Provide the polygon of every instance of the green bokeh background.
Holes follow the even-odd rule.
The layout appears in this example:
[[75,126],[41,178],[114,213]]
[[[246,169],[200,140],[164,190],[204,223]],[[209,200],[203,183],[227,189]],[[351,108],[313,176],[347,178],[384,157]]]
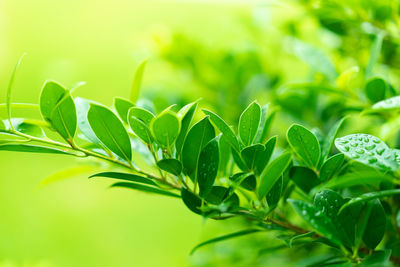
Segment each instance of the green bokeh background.
[[[224,224],[216,226],[213,222],[203,222],[201,218],[189,212],[179,200],[152,196],[127,190],[108,189],[109,182],[87,180],[88,173],[77,175],[73,178],[44,186],[40,186],[40,182],[51,174],[77,164],[78,160],[67,157],[0,152],[0,266],[187,266],[194,261],[187,256],[191,248],[204,237],[224,229]],[[36,0],[0,0],[0,73],[1,103],[5,98],[5,90],[14,64],[23,52],[27,53],[16,79],[13,101],[20,102],[37,103],[41,87],[46,79],[54,79],[69,87],[80,81],[86,81],[87,85],[76,91],[75,95],[86,97],[111,105],[113,96],[128,97],[130,83],[135,69],[140,60],[152,54],[152,47],[156,45],[156,39],[177,31],[189,34],[210,44],[226,45],[240,38],[240,27],[236,27],[236,14],[246,11],[248,5],[239,4],[135,0],[74,0],[70,1]],[[145,77],[144,86],[150,81],[174,80],[169,75],[170,70],[156,59],[151,60]],[[25,114],[16,112],[17,117]]]

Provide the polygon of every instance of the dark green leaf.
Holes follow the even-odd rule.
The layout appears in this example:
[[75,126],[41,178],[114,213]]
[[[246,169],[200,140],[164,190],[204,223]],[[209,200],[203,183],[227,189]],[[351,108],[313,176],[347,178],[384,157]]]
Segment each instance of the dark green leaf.
[[256,189],[257,183],[256,177],[251,173],[237,173],[228,178],[238,184],[242,187],[248,190],[253,191]]
[[157,162],[157,166],[161,169],[177,176],[181,174],[183,168],[181,162],[175,159],[164,159]]
[[305,192],[308,193],[315,187],[320,184],[320,182],[318,178],[316,173],[312,170],[306,167],[299,166],[295,166],[290,169],[290,177],[294,182],[297,186]]
[[225,235],[215,238],[211,239],[201,243],[194,247],[190,253],[191,256],[195,251],[204,246],[207,245],[214,243],[220,242],[225,240],[234,238],[262,231],[259,229],[247,229],[249,230],[244,230],[237,232]]
[[67,150],[62,150],[57,148],[40,146],[38,145],[18,144],[3,144],[5,145],[0,145],[0,150],[9,151],[25,152],[40,153],[64,154],[73,155],[75,154]]
[[303,126],[297,124],[293,124],[289,129],[287,133],[288,142],[292,148],[300,157],[308,167],[312,168],[316,168],[320,157],[320,146],[318,141],[315,135]]
[[184,168],[185,173],[190,176],[194,180],[196,180],[197,170],[200,153],[201,151],[208,142],[215,137],[215,131],[208,119],[208,117],[205,117],[194,125],[190,129],[184,143],[182,151],[182,161]]
[[365,93],[368,99],[373,103],[384,100],[385,98],[385,94],[388,87],[387,83],[383,79],[379,78],[373,78],[368,81],[365,87]]
[[88,113],[88,120],[91,127],[93,131],[96,135],[99,140],[109,149],[116,154],[127,161],[130,162],[132,158],[132,152],[130,139],[128,134],[121,121],[112,111],[102,105],[91,104]]
[[257,165],[259,165],[258,161],[264,161],[264,157],[263,159],[265,149],[264,145],[260,144],[256,144],[247,147],[242,150],[241,149],[241,154],[242,158],[246,164],[248,170],[252,170],[253,171],[255,170]]
[[117,113],[121,119],[124,123],[128,123],[128,112],[130,108],[134,106],[130,101],[122,98],[117,97],[115,98],[114,99],[114,107]]
[[266,197],[267,203],[270,210],[274,209],[278,205],[280,198],[282,194],[283,188],[283,180],[282,175],[275,183],[271,189],[267,194]]
[[158,188],[140,184],[123,182],[119,182],[114,184],[110,187],[120,187],[132,189],[142,191],[144,192],[157,194],[169,196],[179,198],[181,197],[179,195],[172,192],[166,191]]
[[205,199],[209,204],[218,205],[222,205],[224,206],[220,208],[225,212],[230,210],[239,206],[239,200],[238,196],[234,193],[230,191],[230,189],[225,187],[219,186],[213,186],[212,188],[205,198]]
[[194,115],[198,105],[198,103],[196,102],[185,105],[178,113],[178,117],[182,118],[181,119],[181,129],[178,137],[175,144],[176,149],[177,153],[177,156],[179,156],[182,150],[183,145],[191,123]]
[[152,121],[150,127],[152,133],[156,141],[164,148],[171,149],[173,145],[179,134],[180,128],[180,121],[175,113],[167,110],[163,112]]
[[288,153],[288,152],[281,155],[274,160],[265,168],[260,177],[260,184],[258,190],[258,195],[259,199],[260,199],[264,198],[274,185],[279,178],[283,173],[288,166],[291,161],[291,153]]
[[320,172],[320,180],[323,181],[327,181],[331,179],[340,168],[343,163],[344,159],[344,154],[340,153],[329,158],[322,166]]
[[371,255],[367,256],[360,266],[363,267],[392,267],[393,265],[390,261],[391,254],[392,250],[381,250],[379,251],[373,251]]
[[239,134],[240,138],[245,146],[248,146],[252,144],[255,138],[260,123],[261,115],[261,108],[259,104],[255,102],[253,102],[244,110],[240,117],[239,124]]
[[383,237],[385,233],[386,227],[386,216],[385,211],[382,205],[379,200],[373,200],[371,204],[373,205],[368,221],[367,225],[362,238],[364,242],[368,248],[373,249],[379,244]]
[[152,180],[146,177],[134,174],[129,173],[115,172],[100,172],[102,173],[97,173],[95,174],[90,176],[89,178],[98,177],[112,178],[115,179],[131,181],[133,182],[157,186],[157,184]]
[[274,150],[276,144],[277,138],[277,136],[273,136],[266,142],[264,152],[256,162],[255,174],[260,175],[270,160]]
[[199,189],[200,191],[199,195],[203,197],[207,195],[211,190],[216,178],[218,171],[219,158],[218,137],[211,140],[201,151],[198,162],[197,177],[197,181],[199,185]]
[[196,195],[192,192],[184,188],[182,188],[181,191],[181,197],[185,205],[193,212],[197,214],[202,214],[202,212],[200,209],[200,208],[202,205],[202,200]]
[[203,112],[207,115],[208,115],[211,121],[221,132],[232,147],[234,149],[239,152],[239,142],[237,138],[237,137],[232,129],[221,117],[214,113],[208,110],[203,109]]

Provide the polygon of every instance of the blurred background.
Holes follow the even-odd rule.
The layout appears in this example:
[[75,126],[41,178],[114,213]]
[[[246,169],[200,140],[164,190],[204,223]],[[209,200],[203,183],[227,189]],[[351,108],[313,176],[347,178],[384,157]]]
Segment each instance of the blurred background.
[[[292,0],[271,1],[133,0],[35,0],[0,0],[0,102],[4,103],[8,81],[15,63],[23,53],[27,53],[17,75],[13,97],[14,102],[37,103],[44,80],[53,79],[70,88],[82,80],[87,83],[75,91],[74,96],[86,97],[110,106],[115,96],[128,98],[134,71],[142,60],[149,58],[142,86],[141,98],[152,101],[158,111],[173,103],[184,104],[202,97],[201,105],[216,111],[232,124],[237,120],[242,109],[255,99],[261,104],[271,103],[280,108],[270,133],[282,135],[280,142],[285,142],[283,135],[288,125],[299,120],[323,134],[339,117],[353,110],[361,110],[372,103],[360,93],[369,79],[379,75],[388,83],[386,97],[397,94],[399,79],[399,3],[391,0],[340,1]],[[235,266],[302,266],[299,262],[293,263],[296,255],[269,253],[275,244],[266,237],[258,235],[225,242],[199,251],[196,255],[189,257],[189,250],[201,240],[243,228],[244,221],[211,222],[203,220],[186,209],[180,201],[121,189],[108,189],[109,182],[87,180],[96,170],[82,162],[65,156],[53,156],[0,152],[0,266]],[[393,121],[390,128],[370,128],[380,120],[354,117],[347,122],[353,125],[352,131],[368,129],[394,145],[398,143],[397,121]],[[16,110],[14,116],[40,116],[37,110]],[[51,176],[72,178],[44,185],[42,181]],[[4,106],[0,106],[0,117],[5,118]]]

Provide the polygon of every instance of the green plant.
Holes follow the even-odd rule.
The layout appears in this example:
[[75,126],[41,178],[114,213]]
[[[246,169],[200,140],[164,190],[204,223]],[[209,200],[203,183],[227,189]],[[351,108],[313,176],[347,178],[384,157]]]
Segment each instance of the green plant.
[[[277,238],[283,240],[290,249],[302,246],[313,248],[322,246],[326,248],[327,256],[311,265],[316,266],[334,265],[387,266],[399,263],[400,211],[399,187],[400,169],[400,150],[388,146],[377,137],[361,133],[335,138],[345,119],[339,119],[326,135],[316,134],[299,124],[293,124],[287,131],[286,141],[281,139],[282,146],[278,146],[278,136],[268,137],[273,114],[266,105],[261,107],[255,100],[241,114],[236,131],[213,111],[202,109],[201,119],[195,120],[199,103],[195,102],[180,108],[171,106],[156,114],[148,109],[135,105],[144,65],[141,66],[133,84],[132,101],[116,97],[112,109],[90,100],[72,96],[72,91],[53,81],[47,81],[43,87],[38,106],[11,102],[11,94],[15,71],[12,76],[7,94],[7,118],[0,122],[0,150],[41,153],[65,154],[77,157],[104,161],[110,163],[110,171],[93,174],[90,178],[107,178],[117,180],[112,186],[142,191],[181,199],[189,210],[206,218],[218,220],[240,217],[246,220],[248,229],[216,238],[200,244],[193,249],[192,254],[202,246],[235,237],[256,233],[274,231],[278,233]],[[378,97],[376,103],[364,109],[366,116],[394,117],[400,108],[398,97],[386,99]],[[43,120],[12,117],[12,111],[14,107],[39,107]]]

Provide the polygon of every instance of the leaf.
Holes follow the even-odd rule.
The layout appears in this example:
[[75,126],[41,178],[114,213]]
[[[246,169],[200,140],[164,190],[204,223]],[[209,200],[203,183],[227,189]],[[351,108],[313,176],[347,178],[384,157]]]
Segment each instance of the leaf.
[[109,149],[120,157],[124,159],[128,162],[130,162],[132,158],[132,152],[130,139],[127,132],[119,118],[110,110],[102,105],[91,104],[88,113],[88,120],[91,127],[93,131],[96,135],[99,140]]
[[331,241],[336,244],[340,245],[341,243],[338,237],[338,233],[336,228],[331,219],[327,215],[322,212],[316,207],[304,201],[291,199],[288,199],[288,201],[292,206],[298,215],[304,219],[311,227]]
[[369,80],[368,81],[364,90],[365,90],[365,94],[368,99],[373,103],[384,100],[385,98],[385,94],[387,90],[388,86],[386,82],[386,81],[381,78],[373,78]]
[[123,182],[119,182],[114,184],[110,187],[121,187],[126,188],[133,189],[145,192],[150,193],[158,194],[168,196],[179,198],[181,197],[177,194],[167,191],[154,187],[144,185],[140,184]]
[[89,139],[92,143],[96,144],[100,144],[101,143],[93,131],[88,121],[87,116],[90,106],[91,102],[92,103],[98,104],[93,101],[79,97],[78,97],[74,99],[74,101],[77,112],[77,125],[79,129],[85,137]]
[[277,207],[278,204],[283,190],[283,180],[282,175],[275,183],[269,192],[267,193],[266,198],[268,206],[270,211]]
[[135,73],[132,83],[131,88],[130,99],[132,103],[136,103],[139,97],[140,89],[142,81],[145,68],[146,65],[148,61],[148,59],[144,59],[139,65]]
[[381,53],[382,43],[384,36],[385,35],[383,31],[380,31],[380,32],[376,34],[374,42],[372,44],[370,52],[370,56],[368,64],[365,71],[365,75],[367,79],[371,77],[373,74],[373,70],[378,60],[380,53]]
[[66,169],[65,169],[52,174],[41,181],[40,184],[41,186],[45,186],[50,184],[76,176],[80,174],[89,172],[93,171],[94,167],[95,166],[78,166]]
[[371,192],[363,194],[355,198],[353,198],[341,207],[340,211],[338,212],[342,212],[342,211],[350,206],[354,205],[358,203],[361,203],[376,199],[377,199],[389,196],[400,194],[400,189],[392,189],[390,190],[386,190],[375,192]]
[[142,176],[130,173],[114,172],[101,172],[90,176],[89,178],[101,177],[108,178],[123,180],[150,185],[157,186],[158,186],[154,181],[149,178]]
[[255,174],[260,175],[270,160],[274,150],[277,140],[277,136],[273,136],[267,141],[264,147],[265,147],[263,154],[261,155],[259,159],[257,159],[256,164]]
[[177,156],[179,156],[182,150],[183,145],[191,123],[198,105],[198,104],[199,103],[196,102],[185,105],[178,113],[178,117],[181,117],[181,129],[178,137],[175,143],[176,150],[177,152]]
[[396,170],[400,168],[398,161],[396,152],[392,150],[383,142],[378,138],[374,136],[366,134],[354,134],[335,139],[335,144],[339,151],[345,154],[345,156],[362,163],[384,171],[391,170]]
[[37,145],[23,144],[3,144],[5,145],[0,145],[0,150],[7,151],[24,152],[39,153],[43,153],[60,154],[75,155],[74,153],[69,151],[70,150],[62,150],[57,148],[41,146]]
[[122,98],[117,97],[115,98],[114,99],[114,107],[117,112],[118,116],[121,118],[124,123],[128,123],[128,112],[130,108],[134,106],[130,101]]
[[173,144],[177,138],[179,134],[180,128],[180,121],[175,113],[168,111],[163,112],[158,116],[151,122],[150,127],[152,133],[156,141],[164,148],[171,149]]
[[376,103],[372,106],[372,110],[379,111],[388,111],[395,110],[400,108],[400,96],[395,96],[378,102]]
[[241,150],[240,149],[239,146],[239,142],[236,135],[232,129],[221,117],[214,113],[208,110],[204,109],[202,109],[203,112],[207,115],[208,115],[211,121],[218,129],[224,136],[231,146],[231,147],[237,151]]
[[303,126],[297,124],[293,124],[289,129],[287,133],[287,138],[289,143],[292,148],[301,158],[307,166],[313,169],[316,168],[320,157],[320,146],[318,141],[315,135]]
[[240,117],[239,124],[239,134],[240,138],[245,146],[248,146],[252,144],[255,138],[260,123],[261,115],[261,109],[260,105],[256,102],[253,102],[244,110]]
[[323,181],[327,181],[331,179],[340,168],[342,166],[344,159],[344,154],[340,153],[329,158],[322,166],[320,172],[320,180]]
[[134,117],[140,120],[148,126],[149,126],[152,120],[156,118],[155,117],[154,114],[147,110],[139,107],[133,107],[129,109],[128,116],[129,118]]
[[202,214],[202,212],[200,209],[200,208],[202,205],[202,200],[196,195],[190,191],[182,187],[181,192],[181,197],[185,205],[193,212],[197,214]]
[[246,164],[248,170],[255,170],[256,166],[257,166],[259,161],[263,160],[263,157],[265,149],[264,145],[260,144],[256,144],[247,147],[242,150],[241,153],[242,158]]
[[17,71],[21,63],[23,58],[26,54],[24,53],[19,59],[16,64],[11,75],[8,85],[6,99],[7,117],[9,122],[11,125],[12,127],[11,120],[11,95],[15,79]]
[[373,251],[371,255],[367,256],[360,266],[363,267],[389,267],[393,266],[390,260],[391,255],[392,251],[388,249],[386,250]]
[[219,137],[216,137],[209,142],[201,151],[198,162],[197,177],[197,181],[199,185],[199,196],[205,197],[209,193],[212,188],[216,178],[218,171],[219,158],[219,154],[218,141]]
[[276,182],[288,166],[291,161],[291,153],[286,152],[278,157],[269,164],[267,166],[264,170],[260,176],[260,182],[258,190],[258,198],[260,199],[264,198],[271,189]]
[[239,206],[239,199],[237,195],[231,191],[231,189],[225,187],[219,186],[213,186],[209,193],[205,196],[205,200],[207,201],[207,204],[218,205],[219,205],[219,212],[227,212],[231,211]]
[[290,177],[297,186],[305,192],[308,193],[315,187],[320,184],[320,182],[318,178],[316,173],[311,169],[306,167],[299,166],[295,166],[290,169]]
[[385,211],[382,205],[379,200],[375,200],[371,202],[373,206],[368,220],[367,225],[362,238],[367,247],[371,249],[375,249],[376,247],[381,241],[385,233],[386,227],[386,216]]
[[258,232],[259,232],[263,231],[259,229],[247,229],[249,230],[244,230],[221,236],[219,237],[208,240],[197,245],[191,250],[190,255],[194,254],[198,249],[202,247],[210,244],[219,242],[230,239],[246,235]]
[[[13,118],[12,117],[11,122],[13,125],[13,129],[14,129],[18,132],[20,132],[31,136],[38,137],[45,137],[45,135],[43,129],[38,126],[37,125],[32,123],[28,120],[21,118]],[[4,121],[3,125],[5,125],[5,128],[10,129],[9,121]]]
[[229,177],[229,179],[240,185],[242,187],[248,190],[253,191],[256,189],[257,183],[256,177],[251,173],[237,173]]
[[180,175],[182,171],[183,167],[180,161],[179,161],[175,159],[164,159],[157,162],[157,166],[161,169],[170,173],[176,176]]
[[260,124],[255,138],[255,142],[262,143],[266,142],[267,135],[272,123],[272,121],[275,117],[276,111],[277,110],[273,109],[269,112],[269,104],[262,106],[261,111],[261,115]]
[[321,154],[320,165],[322,165],[328,157],[334,143],[339,130],[346,118],[346,116],[335,123],[330,129],[330,130],[324,140],[321,147]]
[[0,120],[0,130],[6,130],[6,129],[5,125],[1,119]]
[[133,132],[142,140],[146,143],[148,144],[152,143],[153,139],[152,135],[149,128],[148,127],[143,121],[133,116],[129,115],[129,125]]
[[201,151],[208,142],[215,137],[215,131],[209,120],[207,116],[194,125],[190,129],[184,143],[182,150],[182,163],[184,168],[184,172],[193,180],[197,180],[196,176],[197,174],[198,163],[200,154]]

